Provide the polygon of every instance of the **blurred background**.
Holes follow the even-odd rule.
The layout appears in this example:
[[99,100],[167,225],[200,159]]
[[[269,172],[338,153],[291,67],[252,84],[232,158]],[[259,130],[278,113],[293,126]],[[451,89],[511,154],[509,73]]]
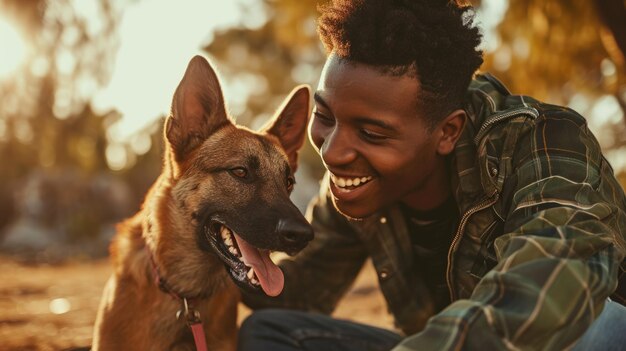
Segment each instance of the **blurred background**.
[[[217,65],[229,110],[239,123],[256,129],[274,113],[287,93],[298,83],[316,85],[324,57],[316,32],[317,5],[326,1],[304,0],[53,0],[0,0],[0,350],[53,350],[88,345],[99,296],[110,269],[105,259],[115,223],[135,212],[161,168],[163,118],[168,114],[172,95],[192,55],[203,54]],[[527,94],[551,103],[569,106],[585,116],[622,184],[626,184],[626,3],[622,0],[474,0],[479,25],[483,28],[485,61],[481,69],[497,76],[515,93]],[[322,171],[318,157],[307,144],[302,153],[294,200],[302,210],[316,192]],[[365,279],[351,293],[367,302],[375,288],[374,281]],[[350,316],[359,315],[358,307],[346,305],[338,312]],[[384,307],[366,303],[365,320],[371,313],[384,311]],[[377,320],[380,325],[386,326],[387,320]]]

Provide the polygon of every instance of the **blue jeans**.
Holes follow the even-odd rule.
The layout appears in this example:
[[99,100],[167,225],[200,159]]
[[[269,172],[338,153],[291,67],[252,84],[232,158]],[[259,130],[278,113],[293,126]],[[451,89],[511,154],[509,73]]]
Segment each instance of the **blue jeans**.
[[[246,319],[240,329],[238,351],[294,351],[298,350],[317,351],[378,351],[389,350],[399,343],[403,337],[390,331],[366,325],[344,320],[338,320],[324,315],[297,311],[276,309],[269,309],[256,311]],[[573,351],[611,351],[626,350],[626,307],[608,300],[602,312],[575,346]]]

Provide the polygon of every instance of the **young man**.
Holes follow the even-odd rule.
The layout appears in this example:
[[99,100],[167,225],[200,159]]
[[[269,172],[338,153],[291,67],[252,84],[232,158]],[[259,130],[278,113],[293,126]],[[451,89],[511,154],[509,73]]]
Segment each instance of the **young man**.
[[[626,308],[615,301],[624,302],[624,256],[626,252],[626,197],[582,116],[567,108],[545,104],[526,96],[511,95],[493,76],[473,74],[482,62],[479,30],[473,27],[471,9],[443,0],[337,0],[322,9],[318,32],[329,53],[315,97],[315,113],[310,125],[310,137],[328,171],[319,194],[307,212],[317,237],[302,253],[279,263],[285,275],[285,289],[278,298],[270,300],[248,295],[244,299],[251,307],[283,307],[256,311],[240,328],[240,350],[449,350],[470,349],[615,350],[626,345]],[[377,270],[381,289],[403,335],[327,317],[350,286],[367,258],[371,258]]]

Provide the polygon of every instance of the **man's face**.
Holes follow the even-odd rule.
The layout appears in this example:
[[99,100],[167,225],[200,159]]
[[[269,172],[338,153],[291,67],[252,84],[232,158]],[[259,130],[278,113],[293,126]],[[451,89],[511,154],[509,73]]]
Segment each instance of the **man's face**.
[[309,138],[321,156],[324,164],[331,174],[331,187],[335,207],[342,213],[352,218],[364,218],[397,201],[405,201],[408,205],[418,208],[427,201],[436,187],[429,186],[440,181],[445,175],[445,164],[442,156],[437,153],[437,138],[428,130],[424,117],[417,114],[418,79],[410,76],[396,77],[384,74],[372,67],[364,64],[352,63],[331,54],[326,62],[315,97],[314,115],[309,126]]

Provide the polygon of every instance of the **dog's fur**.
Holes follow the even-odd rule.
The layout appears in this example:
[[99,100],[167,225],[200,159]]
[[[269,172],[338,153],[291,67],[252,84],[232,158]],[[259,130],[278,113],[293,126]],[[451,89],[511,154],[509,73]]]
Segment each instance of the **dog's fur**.
[[[95,326],[93,350],[195,350],[193,337],[185,321],[177,320],[176,314],[181,308],[181,302],[164,292],[154,283],[156,266],[160,275],[175,294],[191,299],[194,309],[200,312],[209,350],[234,350],[236,346],[236,309],[239,293],[223,262],[208,242],[207,233],[209,222],[216,218],[255,247],[288,252],[300,250],[313,235],[307,222],[289,199],[291,177],[296,168],[297,152],[303,143],[309,111],[309,89],[304,86],[295,88],[274,118],[258,133],[232,123],[227,113],[217,76],[205,58],[196,55],[191,61],[174,95],[171,114],[165,124],[165,150],[163,171],[149,192],[140,212],[120,225],[111,247],[114,272],[105,287]],[[281,232],[280,221],[288,221],[297,234]],[[247,178],[233,171],[240,168],[247,169]]]

